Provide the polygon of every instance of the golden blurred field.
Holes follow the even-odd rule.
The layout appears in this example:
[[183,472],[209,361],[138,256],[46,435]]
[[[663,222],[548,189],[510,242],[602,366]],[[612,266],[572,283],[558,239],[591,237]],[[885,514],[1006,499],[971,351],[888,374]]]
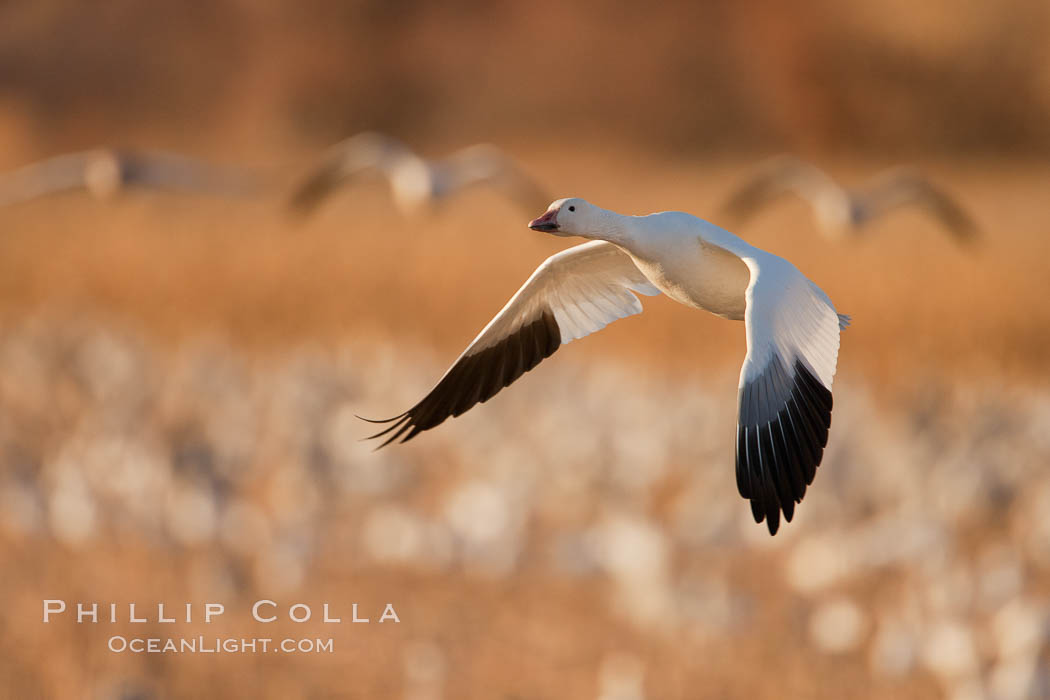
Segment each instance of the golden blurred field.
[[[99,9],[53,0],[0,11],[0,173],[52,153],[110,143],[180,150],[258,169],[268,180],[262,196],[238,201],[131,191],[106,202],[73,193],[0,209],[0,696],[34,698],[448,698],[647,700],[669,698],[1050,698],[1050,159],[1050,16],[1043,4],[857,3],[848,8],[817,0],[787,10],[767,1],[682,3],[659,10],[584,4],[301,2],[258,6],[234,0],[193,7],[119,0]],[[900,211],[874,224],[859,241],[825,241],[803,203],[785,199],[736,234],[793,262],[853,318],[842,338],[831,439],[817,477],[792,522],[773,539],[753,521],[732,480],[736,385],[745,350],[743,326],[651,297],[644,313],[566,347],[492,401],[406,444],[373,452],[362,416],[396,415],[417,399],[544,258],[572,243],[527,230],[527,216],[492,192],[472,190],[430,214],[403,216],[380,181],[345,190],[308,220],[285,210],[289,188],[325,145],[365,128],[385,129],[434,156],[476,141],[496,141],[557,196],[577,195],[627,214],[676,209],[715,219],[720,203],[764,155],[793,149],[850,184],[897,162],[914,163],[964,203],[983,229],[978,246],[962,249],[920,212]],[[333,654],[119,654],[106,650],[111,636],[333,638]],[[120,604],[122,621],[76,624],[69,613],[42,624],[43,599]],[[218,623],[157,623],[156,603],[227,606]],[[260,599],[311,605],[311,622],[254,623],[250,605]],[[325,625],[316,619],[324,602],[345,622]],[[375,622],[390,601],[401,623]],[[373,623],[347,623],[354,602]],[[132,601],[152,620],[127,622]]]

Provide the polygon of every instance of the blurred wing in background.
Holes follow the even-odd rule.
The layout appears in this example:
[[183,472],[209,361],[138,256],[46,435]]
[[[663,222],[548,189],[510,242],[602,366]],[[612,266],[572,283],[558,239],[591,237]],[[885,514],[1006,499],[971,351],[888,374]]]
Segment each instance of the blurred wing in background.
[[435,178],[435,196],[440,197],[452,195],[465,188],[477,185],[489,186],[499,191],[527,212],[544,211],[553,199],[548,192],[523,170],[519,163],[495,146],[488,144],[478,144],[460,150],[433,166]]
[[858,209],[863,212],[865,220],[874,219],[889,211],[906,206],[919,206],[931,213],[954,237],[958,243],[972,243],[978,237],[978,227],[973,219],[954,198],[928,180],[922,173],[912,167],[903,167],[889,170],[873,178],[864,189],[855,195]]
[[748,352],[741,370],[737,435],[736,475],[739,493],[750,501],[756,523],[765,519],[771,535],[778,531],[781,509],[790,523],[796,503],[800,502],[821,461],[830,426],[832,403],[831,388],[837,362],[840,329],[848,325],[848,317],[838,315],[827,296],[788,262],[774,256],[741,255],[751,272],[745,317]]
[[562,345],[600,330],[613,321],[640,313],[643,307],[634,292],[652,296],[660,293],[638,269],[630,257],[614,245],[599,240],[579,245],[551,256],[532,275],[507,304],[473,341],[425,398],[404,413],[389,419],[369,422],[393,423],[371,439],[394,432],[380,447],[399,439],[404,442],[452,417],[461,415],[479,402],[484,402],[551,355]]
[[363,132],[333,146],[327,153],[310,171],[295,188],[289,200],[290,209],[306,215],[315,210],[319,204],[338,189],[364,174],[377,172],[392,180],[396,177],[399,169],[409,167],[426,169],[426,163],[400,141],[386,135],[374,132]]
[[120,170],[120,181],[125,186],[168,191],[178,193],[217,196],[246,196],[260,193],[262,182],[258,175],[245,169],[220,166],[179,154],[155,151],[125,151],[115,154]]
[[785,194],[794,194],[814,205],[822,199],[833,198],[848,200],[848,194],[822,170],[793,156],[785,155],[773,158],[758,166],[745,183],[736,190],[721,207],[722,215],[735,222],[739,223],[751,218],[769,203]]
[[86,189],[99,196],[115,192],[120,186],[120,168],[117,154],[104,148],[55,156],[22,167],[0,176],[0,206],[6,206],[58,193]]

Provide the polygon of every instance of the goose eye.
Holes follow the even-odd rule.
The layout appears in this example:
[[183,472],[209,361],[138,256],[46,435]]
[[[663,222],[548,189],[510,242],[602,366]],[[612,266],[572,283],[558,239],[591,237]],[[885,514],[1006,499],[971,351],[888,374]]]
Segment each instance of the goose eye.
[[574,212],[575,210],[575,206],[573,205],[568,208],[570,212]]

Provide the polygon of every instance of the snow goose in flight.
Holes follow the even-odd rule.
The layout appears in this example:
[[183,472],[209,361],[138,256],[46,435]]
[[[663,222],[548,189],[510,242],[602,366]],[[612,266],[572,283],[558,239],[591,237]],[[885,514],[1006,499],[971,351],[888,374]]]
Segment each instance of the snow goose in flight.
[[807,201],[813,210],[820,230],[826,237],[834,239],[857,236],[866,224],[892,210],[906,206],[921,206],[931,214],[961,243],[971,242],[976,236],[977,228],[973,220],[956,201],[912,167],[895,167],[878,174],[857,189],[846,189],[817,167],[791,156],[778,156],[760,165],[747,181],[731,195],[721,209],[730,222],[741,223],[755,215],[757,211],[784,194],[792,193]]
[[0,207],[67,191],[84,190],[99,199],[111,197],[126,188],[156,189],[188,194],[241,195],[252,193],[258,184],[246,173],[221,168],[184,156],[167,153],[100,148],[54,156],[25,166],[0,176]]
[[468,187],[483,185],[493,187],[531,213],[551,200],[538,184],[524,172],[516,162],[496,147],[489,144],[478,144],[461,149],[442,159],[429,161],[419,156],[398,140],[376,132],[364,132],[333,146],[294,190],[290,200],[291,209],[305,214],[311,212],[339,188],[366,175],[382,175],[389,183],[395,203],[407,215],[426,205],[436,204]]
[[840,329],[848,325],[848,317],[837,314],[828,296],[785,259],[761,250],[713,224],[679,211],[627,217],[595,206],[579,198],[556,200],[529,228],[558,235],[593,239],[547,258],[421,401],[398,417],[374,422],[391,424],[371,438],[387,436],[381,447],[399,439],[403,442],[487,400],[568,342],[599,330],[611,322],[643,311],[636,293],[653,296],[662,293],[685,305],[745,323],[747,350],[740,376],[736,449],[736,477],[740,495],[749,499],[756,522],[766,521],[771,534],[778,530],[781,512],[789,522],[820,464],[830,425],[833,377],[836,369]]

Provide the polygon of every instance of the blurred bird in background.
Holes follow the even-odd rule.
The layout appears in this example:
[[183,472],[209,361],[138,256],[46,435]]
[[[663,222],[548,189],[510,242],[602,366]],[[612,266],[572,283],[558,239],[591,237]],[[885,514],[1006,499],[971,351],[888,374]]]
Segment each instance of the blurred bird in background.
[[292,209],[303,214],[310,213],[342,187],[377,174],[389,182],[395,203],[407,216],[427,205],[435,205],[467,188],[483,185],[495,189],[528,212],[542,209],[552,200],[539,184],[521,168],[519,164],[492,144],[477,144],[463,148],[440,160],[426,160],[398,140],[380,133],[363,132],[333,146],[293,191],[289,204]]
[[66,192],[85,191],[97,199],[108,199],[125,190],[134,188],[192,195],[242,196],[256,193],[262,185],[256,176],[242,169],[221,167],[175,153],[99,148],[54,156],[22,167],[0,176],[0,207]]
[[973,243],[979,234],[976,223],[960,204],[916,169],[906,166],[895,167],[877,174],[859,187],[846,189],[817,166],[789,155],[774,157],[759,165],[742,185],[735,190],[720,209],[726,221],[739,225],[754,217],[759,211],[786,194],[793,194],[803,199],[812,207],[820,232],[829,239],[856,238],[871,221],[900,208],[912,206],[924,208],[961,244]]

